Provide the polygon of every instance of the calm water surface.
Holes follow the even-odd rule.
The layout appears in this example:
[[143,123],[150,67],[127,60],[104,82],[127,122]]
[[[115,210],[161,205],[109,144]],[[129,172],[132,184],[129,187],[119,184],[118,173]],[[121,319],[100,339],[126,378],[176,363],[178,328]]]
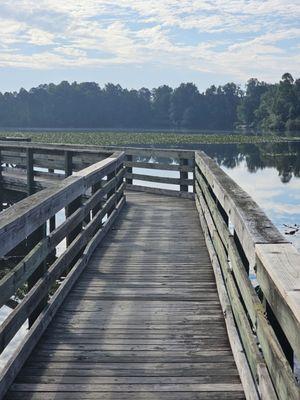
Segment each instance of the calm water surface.
[[300,142],[298,143],[291,143],[255,145],[231,146],[225,145],[217,147],[215,146],[203,146],[205,151],[217,161],[223,170],[239,184],[262,208],[272,221],[288,240],[290,240],[300,251],[300,233],[299,231],[294,234],[286,234],[292,231],[295,224],[300,227]]

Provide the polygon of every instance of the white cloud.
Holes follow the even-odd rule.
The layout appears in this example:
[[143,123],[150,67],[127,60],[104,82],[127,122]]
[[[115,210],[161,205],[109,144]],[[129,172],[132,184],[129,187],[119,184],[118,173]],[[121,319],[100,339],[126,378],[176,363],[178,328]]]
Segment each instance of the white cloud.
[[51,33],[41,29],[35,28],[31,28],[26,31],[26,36],[28,37],[28,41],[29,43],[34,45],[43,46],[47,45],[54,44],[54,34]]
[[85,57],[87,53],[84,51],[77,48],[69,47],[57,47],[53,50],[57,53],[58,53],[71,57]]
[[[141,65],[149,62],[165,66],[173,65],[192,70],[226,74],[234,79],[244,80],[254,75],[261,79],[269,80],[278,79],[281,74],[288,70],[296,75],[300,68],[299,49],[295,44],[292,51],[279,45],[281,41],[299,38],[300,3],[289,0],[217,0],[213,2],[207,0],[109,0],[27,0],[2,0],[1,4],[2,10],[0,22],[0,46],[6,51],[0,52],[0,61],[2,66],[25,66],[29,68],[50,68],[76,66],[91,66],[115,64],[134,64]],[[28,54],[21,46],[28,44],[34,46],[33,55]],[[48,46],[46,53],[42,46]],[[194,40],[185,39],[190,35]],[[47,56],[47,64],[43,58]]]

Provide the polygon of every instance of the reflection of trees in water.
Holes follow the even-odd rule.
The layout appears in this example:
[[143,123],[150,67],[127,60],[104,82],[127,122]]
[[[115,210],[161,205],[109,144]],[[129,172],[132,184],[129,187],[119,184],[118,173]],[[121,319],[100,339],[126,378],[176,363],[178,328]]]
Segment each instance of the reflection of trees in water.
[[240,162],[245,161],[249,172],[254,173],[260,170],[268,167],[272,168],[276,168],[283,183],[289,182],[293,176],[300,177],[300,143],[294,142],[289,143],[267,143],[254,145],[252,144],[230,145],[210,145],[202,146],[202,150],[203,150],[217,161],[219,165],[229,168],[234,168],[240,164]]
[[[300,177],[300,142],[278,143],[248,144],[213,144],[201,145],[200,149],[207,153],[211,157],[215,159],[218,164],[230,169],[236,168],[240,163],[245,161],[249,172],[254,173],[265,168],[275,168],[278,172],[279,177],[283,183],[289,182],[293,176]],[[139,156],[135,159],[141,162],[152,162],[166,164],[179,163],[176,159],[162,157]]]

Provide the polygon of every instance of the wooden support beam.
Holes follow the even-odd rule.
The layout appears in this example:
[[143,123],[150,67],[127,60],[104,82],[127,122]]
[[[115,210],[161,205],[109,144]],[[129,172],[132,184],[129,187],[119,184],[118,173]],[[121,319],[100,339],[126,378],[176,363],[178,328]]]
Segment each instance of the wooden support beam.
[[[27,238],[27,246],[30,251],[42,240],[46,237],[46,223],[44,223],[34,232]],[[42,278],[46,271],[47,267],[46,260],[43,260],[39,266],[35,270],[31,275],[28,280],[28,292],[33,287],[40,278]],[[33,312],[29,316],[29,327],[31,327],[38,316],[47,303],[47,299],[48,295],[47,295],[37,303],[36,307]]]
[[4,202],[3,193],[3,185],[2,178],[3,180],[2,175],[2,151],[0,147],[0,213],[3,209],[3,200]]
[[[81,206],[82,204],[82,196],[79,196],[66,207],[66,218],[67,218],[77,211]],[[82,230],[83,224],[82,226],[82,222],[80,222],[67,236],[66,240],[67,242],[67,248],[79,234]]]
[[71,176],[73,171],[73,166],[72,161],[73,155],[71,151],[65,151],[64,157],[64,161],[65,177]]
[[[129,154],[126,155],[126,160],[129,164],[130,165],[126,167],[127,171],[128,174],[132,174],[133,173],[133,169],[131,165],[132,165],[133,160],[133,156]],[[131,184],[132,185],[133,183],[133,179],[131,178],[126,177],[126,182],[127,184]]]
[[27,179],[27,192],[28,196],[32,195],[34,192],[34,170],[33,153],[33,149],[29,148],[28,148],[26,153],[27,153],[26,163]]
[[[188,172],[184,171],[180,171],[180,180],[183,181],[188,180]],[[180,184],[180,191],[184,192],[188,192],[188,185],[184,184]],[[180,159],[180,165],[183,166],[187,166],[188,164],[188,159]]]
[[[116,187],[113,187],[107,194],[107,200],[109,200],[114,194],[116,190]],[[107,180],[108,182],[115,178],[115,170],[107,175]],[[113,212],[115,205],[114,203],[108,210],[107,213],[108,216]]]

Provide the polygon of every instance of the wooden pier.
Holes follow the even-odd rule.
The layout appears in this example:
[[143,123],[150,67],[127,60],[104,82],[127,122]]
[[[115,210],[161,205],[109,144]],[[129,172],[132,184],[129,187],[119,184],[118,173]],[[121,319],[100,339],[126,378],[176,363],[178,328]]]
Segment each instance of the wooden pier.
[[[103,148],[1,141],[1,202],[5,204],[5,196],[17,192],[25,198],[0,213],[0,257],[4,259],[23,252],[0,283],[0,307],[16,297],[18,304],[0,326],[0,348],[2,353],[23,325],[27,323],[29,329],[0,373],[0,399],[33,400],[91,399],[116,400],[286,399],[299,400],[299,385],[294,373],[294,361],[300,359],[300,254],[281,235],[253,200],[204,153],[169,149]],[[255,272],[260,291],[255,290],[249,277]],[[152,187],[156,183],[167,185],[169,189]]]

